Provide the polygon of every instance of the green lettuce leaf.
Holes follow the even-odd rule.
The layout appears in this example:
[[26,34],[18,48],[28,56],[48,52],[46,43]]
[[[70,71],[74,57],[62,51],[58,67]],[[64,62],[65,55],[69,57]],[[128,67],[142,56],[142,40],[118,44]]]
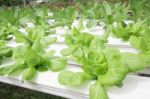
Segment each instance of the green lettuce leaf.
[[88,74],[87,74],[83,72],[75,72],[67,71],[64,71],[60,72],[60,73],[58,77],[58,80],[60,84],[65,85],[69,85],[70,87],[70,85],[74,86],[79,85],[83,83],[88,80],[93,79],[93,77]]
[[30,67],[26,69],[25,69],[23,73],[22,79],[25,80],[31,80],[35,77],[37,72],[35,68]]
[[147,57],[149,59],[148,57],[145,56],[145,57],[139,54],[129,53],[123,53],[122,58],[123,56],[123,60],[122,60],[125,66],[128,67],[130,72],[135,72],[145,69],[149,64],[145,61],[147,61]]
[[91,85],[90,86],[89,93],[90,99],[108,99],[108,97],[105,87],[98,82],[95,83]]
[[67,62],[66,58],[61,57],[61,58],[52,59],[51,62],[51,66],[50,67],[52,71],[59,71],[65,68],[65,67],[67,63]]
[[41,64],[42,60],[42,57],[39,55],[33,50],[29,47],[28,46],[26,50],[25,51],[25,55],[24,53],[25,56],[24,57],[26,62],[29,67],[36,67],[36,66]]

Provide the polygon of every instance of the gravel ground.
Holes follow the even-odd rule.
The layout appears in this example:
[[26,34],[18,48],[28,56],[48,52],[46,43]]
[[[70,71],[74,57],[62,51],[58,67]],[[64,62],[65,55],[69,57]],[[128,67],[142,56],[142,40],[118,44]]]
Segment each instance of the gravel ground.
[[18,87],[16,86],[5,84],[0,82],[0,99],[66,99],[64,98],[55,96],[39,92],[23,88]]

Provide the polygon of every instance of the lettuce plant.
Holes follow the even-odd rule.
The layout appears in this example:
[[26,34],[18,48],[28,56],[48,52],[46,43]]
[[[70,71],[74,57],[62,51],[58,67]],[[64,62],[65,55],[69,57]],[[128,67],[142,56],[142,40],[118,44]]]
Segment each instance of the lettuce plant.
[[35,77],[37,72],[40,71],[48,71],[46,70],[58,71],[62,69],[66,66],[66,59],[63,57],[55,57],[54,54],[55,51],[50,51],[46,52],[45,49],[51,44],[55,43],[57,39],[55,38],[49,38],[47,33],[45,29],[39,26],[34,26],[36,27],[27,29],[27,34],[22,33],[18,32],[15,33],[15,40],[20,43],[23,43],[23,45],[16,47],[13,51],[12,60],[16,62],[15,63],[11,65],[2,67],[0,69],[0,74],[2,75],[6,75],[11,74],[19,70],[22,70],[23,72],[22,80],[31,80]]
[[2,23],[0,26],[1,30],[0,28],[0,39],[3,40],[8,41],[12,39],[13,38],[13,34],[16,30],[16,28],[10,24]]
[[2,67],[0,69],[0,74],[2,75],[11,74],[21,69],[23,72],[22,80],[32,80],[35,76],[38,71],[48,71],[46,70],[58,71],[64,68],[66,64],[66,59],[62,57],[63,58],[58,58],[54,56],[54,51],[45,52],[45,48],[46,46],[42,44],[47,44],[47,41],[42,41],[44,40],[37,39],[32,45],[26,44],[28,45],[19,46],[15,48],[14,49],[12,59],[16,62],[13,64],[8,66]]
[[[64,71],[60,73],[58,79],[60,83],[60,84],[65,85],[72,86],[76,86],[81,84],[89,80],[93,80],[96,82],[95,83],[90,85],[89,92],[90,99],[108,99],[107,91],[106,87],[115,86],[121,87],[123,85],[123,81],[127,75],[127,74],[132,72],[136,72],[145,68],[149,66],[150,62],[149,63],[150,59],[149,55],[142,53],[135,54],[127,52],[121,53],[118,49],[114,48],[109,48],[105,46],[105,42],[106,44],[108,39],[109,33],[105,32],[104,35],[100,36],[90,36],[93,38],[86,37],[87,34],[82,37],[80,34],[83,34],[79,32],[78,36],[74,36],[74,34],[70,34],[70,37],[73,37],[72,42],[77,42],[79,37],[83,38],[79,44],[83,44],[81,47],[80,54],[79,52],[77,53],[81,56],[80,57],[74,56],[73,55],[77,50],[78,49],[71,50],[69,49],[72,49],[72,46],[77,46],[78,44],[67,42],[65,43],[67,44],[69,48],[63,50],[62,53],[63,55],[67,55],[72,57],[76,62],[80,63],[81,66],[83,71],[79,72]],[[68,39],[68,33],[65,39],[69,41],[72,41]],[[85,41],[89,41],[87,42],[85,44]],[[69,53],[70,54],[66,54],[64,53]]]
[[128,18],[129,16],[127,14],[129,10],[129,7],[124,4],[119,3],[113,4],[106,2],[97,3],[89,2],[86,6],[81,4],[80,6],[81,6],[80,8],[81,12],[80,10],[81,14],[81,17],[86,17],[84,18],[89,19],[100,20],[97,22],[101,21],[107,24],[112,24],[114,22],[124,20]]
[[31,21],[31,19],[30,14],[32,10],[29,8],[23,8],[15,7],[12,7],[8,8],[0,8],[0,13],[4,13],[0,15],[0,19],[2,22],[6,22],[14,26],[18,26],[23,24],[29,21]]
[[[22,80],[31,80],[35,77],[38,72],[49,71],[47,70],[57,71],[61,70],[65,67],[67,63],[66,58],[70,58],[81,65],[81,71],[77,72],[67,71],[63,71],[59,73],[58,79],[61,85],[76,86],[82,84],[87,81],[91,80],[95,82],[89,86],[89,95],[90,99],[108,99],[109,97],[107,94],[107,87],[116,86],[120,87],[123,85],[123,81],[128,73],[136,72],[142,70],[146,68],[150,65],[150,45],[149,34],[150,30],[149,23],[149,15],[148,10],[146,10],[150,7],[146,4],[147,0],[144,0],[135,4],[135,0],[131,0],[129,6],[121,3],[113,4],[105,2],[99,3],[87,3],[86,5],[78,3],[75,7],[69,7],[61,9],[54,9],[53,16],[48,16],[49,9],[45,7],[41,8],[18,8],[16,7],[11,9],[9,8],[5,10],[2,8],[0,8],[0,13],[4,13],[0,15],[0,22],[2,23],[0,26],[0,61],[7,57],[12,57],[12,60],[16,62],[7,66],[0,67],[0,75],[10,75],[18,71],[22,71]],[[65,42],[68,47],[62,50],[61,52],[65,57],[57,57],[54,55],[54,51],[51,50],[47,52],[45,50],[49,45],[55,43],[57,39],[47,37],[52,33],[50,29],[57,27],[58,26],[68,26],[71,30],[65,34]],[[88,23],[89,27],[93,25],[97,25],[101,21],[106,24],[105,33],[101,36],[95,36],[91,34],[84,32],[77,28],[71,29],[71,23],[76,19],[82,20],[89,19]],[[139,50],[139,53],[121,52],[115,48],[106,47],[106,43],[108,42],[108,38],[110,33],[112,33],[114,37],[120,38],[125,41],[129,41],[133,47]],[[23,43],[23,45],[17,47],[12,49],[6,46],[5,40],[9,40],[9,38],[13,34],[17,43]],[[26,27],[26,23],[31,22],[35,24],[35,27],[31,28]],[[17,30],[21,27],[20,26],[24,27],[27,32],[25,33],[21,33]],[[45,22],[49,19],[54,20],[54,24],[50,26]],[[135,22],[128,23],[124,21],[132,18]]]
[[1,61],[5,58],[7,57],[11,57],[12,56],[12,52],[13,52],[12,48],[6,46],[6,42],[2,40],[0,40],[0,63],[1,65]]
[[65,42],[68,46],[68,48],[62,50],[61,53],[65,56],[71,55],[72,57],[80,63],[81,58],[82,58],[83,51],[81,50],[84,50],[84,53],[88,53],[87,52],[89,48],[89,45],[92,39],[94,38],[93,35],[83,32],[79,31],[79,29],[75,28],[74,27],[71,31],[71,33],[66,33],[65,36]]
[[59,8],[55,9],[54,9],[53,13],[54,15],[50,18],[53,19],[57,22],[55,22],[54,26],[51,27],[64,26],[72,27],[71,26],[71,25],[76,18],[77,16],[77,12],[74,7],[66,7],[68,8],[64,8],[60,10]]
[[150,1],[148,0],[141,0],[143,1],[137,0],[129,0],[129,4],[131,11],[132,15],[131,18],[136,21],[137,20],[142,19],[146,20],[144,19],[147,19],[149,23],[150,19],[149,21],[150,18],[149,15],[148,11],[149,12],[150,5],[149,7]]
[[132,46],[137,49],[143,52],[148,52],[150,50],[149,43],[149,39],[150,35],[149,37],[150,30],[149,26],[146,22],[148,21],[139,21],[135,22],[129,23],[128,24],[124,22],[118,22],[112,26],[112,34],[116,37],[123,39],[125,41],[129,41]]
[[145,21],[139,21],[135,22],[127,23],[123,21],[119,22],[114,23],[114,25],[112,25],[112,33],[115,37],[123,39],[124,41],[128,41],[131,35],[132,36],[140,36],[145,28],[147,24],[145,24]]

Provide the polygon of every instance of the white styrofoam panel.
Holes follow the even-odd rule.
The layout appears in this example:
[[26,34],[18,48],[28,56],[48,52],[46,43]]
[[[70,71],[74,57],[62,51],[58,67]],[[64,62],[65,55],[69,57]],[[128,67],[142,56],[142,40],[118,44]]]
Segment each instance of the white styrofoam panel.
[[[88,99],[89,88],[90,84],[94,83],[94,81],[90,81],[83,84],[84,85],[74,86],[72,87],[60,85],[57,78],[58,77],[58,73],[56,72],[46,71],[48,72],[44,72],[38,73],[38,77],[34,80],[31,82],[22,82],[21,77],[12,75],[8,77],[4,77],[0,76],[0,82],[8,83],[22,87],[28,88],[34,90],[60,96],[65,97],[71,99]],[[149,93],[150,91],[150,78],[140,77],[133,75],[129,75],[123,82],[124,84],[122,88],[115,87],[107,88],[110,99],[149,99],[150,95]],[[73,66],[72,67],[71,65],[67,67],[66,70],[75,71],[73,72],[82,71],[79,67]]]

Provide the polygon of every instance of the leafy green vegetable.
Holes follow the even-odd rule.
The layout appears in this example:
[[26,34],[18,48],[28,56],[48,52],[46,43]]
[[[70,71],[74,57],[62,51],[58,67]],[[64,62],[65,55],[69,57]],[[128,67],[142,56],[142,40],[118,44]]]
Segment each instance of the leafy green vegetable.
[[51,18],[48,16],[49,8],[45,6],[41,6],[43,7],[33,7],[32,9],[32,13],[29,13],[33,16],[31,16],[33,20],[32,22],[37,25],[41,24],[39,25],[44,26],[46,26],[44,28],[48,26],[48,24],[44,21],[49,19],[47,18]]
[[0,39],[3,40],[8,41],[12,39],[13,37],[13,33],[17,31],[17,28],[14,26],[10,24],[5,22],[1,22],[0,29],[1,27],[0,34]]
[[0,47],[2,47],[6,44],[4,40],[0,40]]
[[81,84],[88,80],[93,79],[93,77],[88,74],[87,74],[83,72],[76,72],[76,73],[69,71],[64,71],[60,73],[58,77],[58,79],[60,83],[60,84],[65,85],[73,85],[73,86]]
[[31,80],[36,76],[36,72],[37,72],[35,68],[30,67],[26,69],[25,69],[23,73],[23,78],[22,76],[23,80]]
[[[32,46],[33,45],[33,47],[34,49],[37,49],[35,48],[34,47],[38,46],[45,47],[46,47],[51,44],[55,43],[57,39],[54,37],[55,38],[51,38],[47,36],[47,32],[45,31],[48,31],[44,28],[39,26],[35,26],[34,28],[28,28],[26,29],[28,33],[26,34],[25,34],[18,32],[14,33],[16,42],[30,44]],[[34,43],[34,46],[33,44]]]
[[129,39],[129,41],[133,47],[140,50],[144,52],[147,51],[149,51],[150,49],[150,39],[149,41],[150,34],[149,36],[150,30],[148,26],[144,26],[146,27],[142,29],[142,31],[139,36],[131,36]]
[[7,47],[6,44],[7,43],[3,40],[0,40],[0,65],[1,63],[1,62],[4,58],[9,57],[11,57],[13,52],[12,48],[11,47]]
[[33,50],[29,47],[30,48],[27,47],[24,54],[25,61],[29,67],[33,67],[33,68],[40,64],[41,64],[42,58],[41,56],[40,56]]
[[[52,15],[48,17],[49,8],[45,7],[40,7],[22,8],[16,7],[4,8],[0,8],[0,13],[4,13],[0,15],[0,63],[4,58],[11,57],[16,63],[6,66],[0,67],[0,75],[9,75],[21,69],[23,72],[22,80],[32,80],[36,75],[36,73],[50,70],[53,71],[59,71],[65,68],[67,62],[66,58],[70,58],[81,65],[82,71],[78,72],[64,71],[59,74],[58,78],[59,82],[63,85],[76,86],[82,84],[87,81],[92,80],[97,81],[89,87],[90,99],[108,99],[106,88],[108,86],[116,86],[120,87],[123,85],[123,81],[128,73],[136,72],[142,70],[146,68],[150,65],[150,41],[149,10],[149,0],[145,0],[141,1],[137,0],[129,0],[129,4],[117,3],[113,4],[107,2],[95,3],[91,0],[87,3],[83,4],[81,0],[77,0],[75,6],[63,8],[62,9],[58,8],[52,9]],[[55,57],[53,50],[46,52],[45,49],[51,44],[56,42],[57,38],[50,38],[49,35],[55,32],[55,27],[61,26],[59,27],[68,26],[70,30],[65,35],[65,42],[68,47],[60,52],[66,57]],[[125,41],[129,41],[131,45],[140,51],[136,54],[127,52],[121,53],[118,49],[114,48],[110,48],[106,46],[110,32],[115,37],[120,38]],[[83,21],[88,19],[86,27],[91,28],[94,26],[100,25],[100,22],[104,22],[105,26],[105,33],[101,36],[95,36],[86,32],[82,32],[83,28]],[[24,43],[24,45],[12,49],[12,48],[6,46],[7,41],[11,40],[15,37],[16,43]],[[80,21],[78,28],[72,28],[71,25],[75,20]],[[24,28],[28,33],[22,33],[17,29]],[[28,23],[33,23],[35,27],[27,27]],[[48,19],[53,20],[52,24],[48,24]]]
[[[80,35],[80,37],[76,36],[73,34],[67,35],[65,39],[66,44],[70,47],[62,51],[63,54],[69,56],[73,56],[72,58],[78,63],[80,63],[84,72],[80,73],[76,73],[68,71],[61,72],[58,77],[59,81],[62,85],[72,85],[76,86],[88,80],[96,80],[96,84],[91,85],[90,90],[90,99],[108,99],[105,88],[105,86],[116,86],[120,87],[123,85],[123,81],[129,72],[136,72],[141,70],[149,66],[150,62],[149,63],[150,57],[146,54],[150,52],[148,50],[147,53],[132,54],[134,53],[121,53],[118,49],[114,48],[107,48],[105,45],[109,36],[109,30],[110,32],[109,28],[101,37],[97,36],[98,37],[92,36],[84,35],[84,39],[80,40],[82,36],[79,31],[75,30],[74,30],[76,34]],[[125,30],[130,33],[132,33],[126,36],[125,38],[123,35],[123,39],[129,39],[135,35],[136,36],[144,36],[147,30],[143,31],[143,26],[142,28],[140,27],[142,23],[138,23],[134,25],[130,25],[126,26],[130,29]],[[90,75],[90,79],[88,79],[84,80],[84,76],[83,75],[84,73]],[[124,28],[122,23],[122,29],[121,31],[120,29],[121,33]],[[74,56],[75,51],[79,53]],[[137,41],[135,40],[134,40],[135,44],[140,44],[135,42]],[[80,57],[77,56],[78,54],[81,55]],[[137,27],[140,30],[136,30]],[[122,38],[122,34],[118,34],[121,35]],[[79,48],[81,48],[80,52]],[[146,38],[143,37],[145,40]],[[77,46],[75,45],[80,44]],[[112,27],[107,27],[110,28]],[[134,32],[129,32],[132,31]],[[135,34],[138,33],[140,34]]]
[[128,18],[129,16],[127,15],[129,8],[129,7],[124,4],[120,3],[117,3],[113,4],[103,1],[105,2],[99,3],[93,3],[93,1],[89,2],[85,5],[80,4],[80,9],[82,13],[81,17],[86,17],[84,18],[99,20],[96,22],[100,22],[101,21],[107,24],[113,24],[113,22],[120,21],[121,21]]
[[85,56],[83,56],[83,64],[82,62],[84,71],[90,74],[95,76],[102,75],[106,73],[108,69],[108,64],[106,59],[103,53],[101,52],[97,53],[93,52],[89,52],[87,55],[87,57]]
[[[58,58],[53,56],[53,54],[48,54],[48,57],[45,51],[41,48],[44,52],[42,54],[41,51],[38,52],[31,47],[32,46],[26,45],[28,46],[18,46],[15,50],[14,48],[13,56],[13,60],[15,60],[15,63],[13,65],[7,66],[0,68],[0,74],[3,74],[4,75],[12,73],[16,71],[21,68],[26,68],[23,74],[23,80],[32,80],[32,77],[33,79],[37,71],[46,71],[50,69],[50,70],[54,71],[58,71],[63,69],[64,67],[65,69],[66,63],[67,63],[65,58]],[[50,55],[52,56],[49,56]]]
[[125,61],[125,65],[128,66],[130,72],[134,72],[139,71],[145,68],[150,64],[146,62],[148,60],[146,59],[150,59],[149,58],[145,56],[143,58],[143,55],[139,54],[127,53],[123,53],[123,61]]
[[26,47],[27,46],[20,46],[16,47],[13,51],[12,59],[15,60],[16,63],[23,64],[25,63],[25,59],[24,56],[25,58],[24,54]]
[[144,19],[144,20],[147,19],[149,20],[149,12],[148,14],[149,10],[150,6],[149,7],[150,1],[148,0],[141,0],[143,1],[137,0],[129,0],[130,9],[131,9],[133,16],[132,14],[132,18],[133,20]]
[[128,24],[122,21],[123,22],[118,22],[112,26],[112,32],[115,37],[121,38],[126,41],[128,41],[131,35],[132,36],[137,36],[141,35],[141,34],[145,28],[146,26],[147,25],[143,23],[146,21],[139,21],[135,23],[128,23]]
[[111,86],[116,85],[122,82],[128,72],[128,68],[123,65],[121,60],[122,56],[121,58],[121,54],[117,49],[109,48],[107,49],[105,49],[104,52],[106,58],[108,63],[108,71],[103,75],[99,75],[98,77],[98,81],[103,85]]
[[0,57],[6,56],[4,57],[10,57],[12,55],[12,51],[11,48],[7,47],[3,47],[1,48],[0,49]]
[[23,64],[15,64],[11,65],[3,67],[0,68],[0,75],[4,75],[11,74],[14,72],[15,72],[20,69],[24,69],[28,67],[27,66]]
[[58,71],[63,69],[64,67],[65,69],[66,63],[67,63],[66,58],[55,58],[57,59],[52,59],[51,62],[51,67],[50,67],[52,71]]
[[99,82],[95,82],[97,83],[90,85],[90,99],[108,99],[107,93],[104,86],[102,86]]
[[61,53],[66,56],[71,55],[72,55],[74,59],[76,59],[80,64],[82,56],[83,53],[87,53],[88,48],[89,50],[90,43],[92,40],[94,36],[88,33],[84,33],[83,31],[83,33],[78,30],[79,29],[74,28],[72,29],[70,35],[69,33],[65,35],[65,42],[69,47],[65,49],[62,50]]
[[73,53],[78,47],[79,46],[72,46],[72,47],[64,49],[61,51],[62,55],[67,56]]
[[74,7],[69,7],[66,9],[60,9],[62,10],[58,9],[55,9],[53,15],[54,13],[53,17],[50,17],[56,21],[54,24],[54,27],[59,26],[66,26],[71,27],[71,25],[77,16],[77,13]]
[[[45,49],[46,48],[51,44],[55,43],[57,39],[55,38],[48,38],[47,34],[45,34],[45,32],[46,30],[41,28],[41,27],[38,26],[33,29],[27,29],[28,33],[28,35],[17,32],[15,33],[16,41],[21,43],[25,43],[24,45],[14,48],[12,58],[15,62],[13,65],[7,66],[0,68],[0,74],[4,75],[9,74],[15,72],[20,69],[22,68],[25,69],[25,70],[22,77],[23,80],[32,80],[34,77],[36,73],[36,72],[40,71],[41,72],[49,70],[56,71],[58,71],[64,68],[65,68],[66,64],[67,63],[65,58],[58,58],[54,56],[54,51],[52,51],[46,52]],[[0,51],[1,52],[0,54],[3,54],[0,56],[4,56],[4,54],[6,54],[5,56],[10,54],[10,50],[12,54],[12,50],[11,50],[4,48]],[[1,43],[2,45],[4,44],[2,43]],[[37,30],[34,30],[35,29]],[[40,31],[42,32],[39,32]]]
[[[30,8],[21,8],[17,7],[7,8],[6,9],[1,7],[0,9],[0,13],[4,13],[0,15],[0,20],[3,20],[1,21],[6,22],[12,25],[16,25],[16,26],[20,25],[20,21],[23,19],[24,19],[28,20],[25,22],[29,22],[27,21],[31,20],[29,16],[31,15],[29,14],[31,10]],[[6,12],[8,13],[5,13]]]

